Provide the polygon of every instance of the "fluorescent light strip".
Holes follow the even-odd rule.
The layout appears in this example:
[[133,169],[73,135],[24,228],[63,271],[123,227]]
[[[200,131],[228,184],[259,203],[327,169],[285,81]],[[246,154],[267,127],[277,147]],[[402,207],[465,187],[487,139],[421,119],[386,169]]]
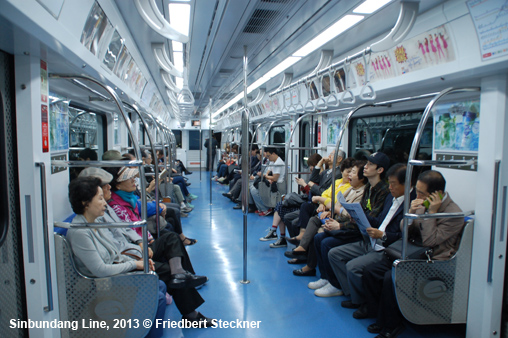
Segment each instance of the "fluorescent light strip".
[[364,16],[352,15],[346,15],[320,34],[313,39],[293,54],[293,56],[305,57],[312,52],[333,39],[339,35],[353,26],[364,18]]
[[172,51],[175,52],[183,52],[183,43],[176,41],[172,41]]
[[189,35],[190,10],[190,4],[176,3],[171,3],[167,6],[169,6],[169,11],[170,23],[172,27],[181,33],[187,36]]
[[184,63],[183,58],[183,53],[181,52],[173,52],[173,57],[174,65],[177,70],[183,74]]
[[[301,59],[301,57],[290,56],[283,61],[278,65],[271,70],[262,77],[249,86],[248,85],[247,92],[248,94],[269,80],[293,65]],[[231,100],[212,115],[212,119],[213,118],[227,109],[240,100],[244,96],[243,91],[240,93]]]
[[175,77],[175,82],[177,89],[180,89],[180,91],[183,87],[183,78],[177,77]]
[[366,14],[371,14],[378,10],[393,0],[367,0],[353,10],[353,13]]
[[[362,20],[363,20],[364,16],[358,15],[346,15],[297,51],[291,56],[287,58],[247,88],[247,93],[251,92],[286,69],[293,65],[301,59],[347,30]],[[212,115],[212,119],[237,102],[243,95],[243,91],[223,106]],[[392,0],[380,0],[380,2],[390,1]]]

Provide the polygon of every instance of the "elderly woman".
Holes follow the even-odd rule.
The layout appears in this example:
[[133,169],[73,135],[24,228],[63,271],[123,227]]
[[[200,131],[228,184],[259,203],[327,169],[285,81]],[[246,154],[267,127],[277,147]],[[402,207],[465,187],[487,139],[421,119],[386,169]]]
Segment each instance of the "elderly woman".
[[[135,270],[143,270],[143,261],[133,259],[120,253],[115,244],[111,241],[108,233],[109,229],[93,229],[70,229],[67,233],[67,238],[71,245],[72,250],[75,256],[76,266],[80,272],[88,276],[95,277],[106,277],[120,274]],[[101,180],[97,178],[77,178],[70,183],[69,188],[69,199],[73,210],[76,214],[72,222],[78,224],[96,223],[96,219],[104,215],[107,206],[101,187]],[[158,308],[156,318],[163,319],[164,317],[166,302],[166,286],[161,281],[159,284],[159,297]],[[153,327],[149,335],[155,337],[161,336],[162,331],[156,327]],[[150,270],[154,270],[153,262],[149,259]]]
[[[116,171],[112,171],[113,176],[113,180],[111,181],[112,195],[111,199],[108,203],[122,221],[130,222],[139,221],[140,219],[140,204],[138,203],[139,197],[135,194],[136,188],[135,178],[139,173],[138,169],[123,167]],[[197,240],[185,237],[180,223],[176,221],[173,225],[175,231],[185,245],[191,245],[196,244]],[[162,203],[158,205],[162,208],[161,215],[164,217],[166,213],[166,205]],[[135,229],[140,233],[141,229]],[[149,202],[154,204],[157,202]]]
[[[201,285],[207,281],[207,278],[203,276],[195,276],[193,268],[186,250],[182,242],[174,232],[168,232],[157,239],[149,241],[149,247],[148,251],[150,256],[154,261],[154,267],[161,280],[165,282],[169,293],[173,296],[176,305],[185,318],[206,318],[202,315],[194,310],[204,302],[204,301],[194,287]],[[142,247],[141,243],[142,239],[135,231],[129,228],[112,228],[111,231],[104,229],[104,235],[112,237],[111,240],[121,252],[123,254],[137,259],[141,259]],[[113,178],[112,175],[104,170],[96,168],[87,168],[81,172],[80,177],[95,177],[101,179],[101,186],[105,200],[109,201],[111,197],[111,188],[110,183]],[[106,204],[106,209],[103,217],[106,222],[122,222],[110,206]]]

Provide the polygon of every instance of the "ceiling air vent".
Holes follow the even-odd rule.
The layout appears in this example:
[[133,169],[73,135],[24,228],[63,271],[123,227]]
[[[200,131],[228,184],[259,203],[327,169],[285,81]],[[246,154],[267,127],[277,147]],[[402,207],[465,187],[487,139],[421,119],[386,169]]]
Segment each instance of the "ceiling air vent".
[[272,22],[277,16],[279,12],[274,10],[256,9],[247,24],[243,31],[245,33],[264,33],[268,28]]

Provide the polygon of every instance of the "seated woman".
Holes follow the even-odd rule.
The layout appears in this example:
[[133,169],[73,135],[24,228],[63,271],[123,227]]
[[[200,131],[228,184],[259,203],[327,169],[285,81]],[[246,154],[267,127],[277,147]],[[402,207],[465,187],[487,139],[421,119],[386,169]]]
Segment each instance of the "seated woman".
[[[144,265],[142,260],[134,260],[128,256],[122,255],[106,233],[109,229],[74,229],[70,228],[67,233],[67,238],[71,245],[72,250],[75,256],[76,267],[84,275],[92,277],[108,277],[124,273],[135,270],[143,270]],[[72,223],[96,223],[96,219],[104,215],[106,208],[106,204],[101,187],[101,180],[97,178],[77,178],[69,184],[69,199],[73,210],[76,214]],[[158,309],[156,315],[156,319],[163,319],[166,305],[166,286],[160,282],[158,297],[159,295]],[[161,336],[162,332],[157,327],[153,327],[149,335],[152,336]],[[149,259],[150,270],[154,270],[153,262]]]
[[[119,217],[122,221],[129,222],[140,221],[140,210],[138,202],[139,198],[134,193],[136,189],[135,177],[140,174],[139,173],[138,169],[123,167],[118,170],[111,170],[110,173],[113,174],[113,180],[111,181],[112,191],[112,198],[108,203]],[[180,223],[173,224],[174,230],[180,237],[180,238],[185,245],[191,245],[196,244],[197,240],[185,237]],[[166,211],[166,207],[163,203],[158,205],[162,208],[161,216],[165,217]],[[138,234],[141,230],[138,227]],[[149,202],[154,204],[157,202]]]
[[[300,269],[292,271],[294,274],[299,276],[304,275],[315,275],[316,259],[314,252],[314,244],[313,239],[317,232],[320,231],[323,225],[322,220],[326,218],[330,215],[329,209],[331,208],[331,199],[325,201],[326,205],[322,205],[318,210],[323,209],[318,216],[315,216],[310,219],[300,242],[298,246],[292,251],[285,254],[287,257],[294,258],[301,258],[305,256],[309,253],[309,257],[307,259],[307,265]],[[346,201],[351,203],[355,202],[359,202],[363,193],[363,186],[365,183],[361,184],[357,182],[358,177],[357,174],[359,167],[366,163],[357,161],[356,162],[344,161],[344,165],[340,167],[343,171],[342,186],[339,185],[339,189],[337,189],[337,196],[340,191],[344,194]],[[340,204],[336,204],[335,207],[337,219],[340,217]],[[357,193],[361,186],[361,194]],[[340,189],[346,187],[346,190]],[[354,182],[350,182],[352,178]],[[361,175],[363,177],[363,171]],[[349,168],[348,166],[352,164]]]
[[[296,237],[289,238],[287,241],[295,245],[298,245],[312,216],[316,215],[320,212],[326,210],[326,205],[330,203],[331,199],[332,189],[331,172],[330,174],[329,179],[320,189],[321,194],[312,196],[312,203],[301,204],[299,218],[296,227],[296,231],[300,231]],[[344,175],[341,173],[345,170],[352,168],[354,162],[354,158],[347,158],[343,160],[342,159],[345,154],[342,150],[339,153],[338,162],[340,166],[337,171],[335,181],[335,188],[336,194],[339,190],[344,193],[350,186],[348,180],[344,181]],[[331,153],[328,158],[328,163],[333,163],[333,153]],[[326,170],[331,171],[331,169]]]
[[[333,248],[345,244],[361,240],[361,235],[355,223],[351,222],[349,214],[337,202],[336,207],[337,214],[335,219],[327,220],[323,227],[325,231],[314,236],[315,255],[317,255],[317,264],[322,277],[318,281],[309,283],[308,287],[315,290],[315,295],[321,297],[328,297],[340,295],[339,288],[339,284],[333,271],[328,259],[328,252]],[[358,167],[356,164],[350,174],[350,180],[352,188],[344,194],[346,202],[353,203],[360,202],[364,194],[367,178],[363,176],[363,167],[366,161],[357,161]]]
[[[176,305],[186,319],[205,318],[194,310],[204,302],[195,288],[205,283],[208,279],[203,276],[196,276],[185,247],[174,232],[169,232],[155,240],[149,241],[148,253],[154,261],[154,267],[161,280],[167,285],[167,290],[173,297]],[[136,259],[142,259],[142,238],[130,228],[113,228],[111,229],[100,229],[101,235],[115,245],[121,254]],[[83,171],[84,177],[79,179],[87,179],[98,178],[106,201],[111,198],[111,187],[109,183],[112,179],[111,175],[102,169],[88,168]],[[98,221],[117,222],[122,222],[107,203],[106,210]],[[70,191],[75,191],[76,186],[81,187],[83,183],[79,181],[70,184]]]
[[[272,223],[272,227],[268,229],[268,234],[260,239],[260,241],[265,241],[276,240],[276,242],[271,244],[270,247],[275,248],[287,246],[285,235],[285,230],[286,226],[285,217],[286,214],[300,210],[300,205],[296,206],[285,206],[284,201],[280,201],[274,208],[275,211]],[[313,185],[317,185],[319,182],[319,177],[320,173],[319,170],[313,170],[318,164],[322,164],[322,156],[316,153],[310,156],[307,161],[309,168],[313,174],[307,183],[306,183],[304,179],[298,177],[295,179],[301,190],[308,196],[310,193],[310,189]],[[277,240],[277,227],[279,230],[281,237]],[[317,175],[313,173],[317,171]]]

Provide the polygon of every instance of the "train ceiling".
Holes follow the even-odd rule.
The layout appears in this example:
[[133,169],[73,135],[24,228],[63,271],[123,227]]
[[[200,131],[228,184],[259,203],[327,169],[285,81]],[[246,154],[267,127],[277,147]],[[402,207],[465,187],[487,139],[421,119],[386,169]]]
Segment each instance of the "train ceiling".
[[[186,45],[189,88],[195,99],[195,109],[202,112],[212,98],[214,109],[218,109],[243,90],[243,46],[247,46],[248,64],[248,84],[253,83],[271,69],[342,16],[363,2],[363,0],[191,0],[190,42]],[[320,48],[332,50],[334,57],[342,55],[376,37],[385,35],[394,25],[398,16],[400,2],[395,0],[348,31]],[[159,67],[153,56],[151,45],[155,43],[164,43],[169,55],[171,55],[171,43],[148,26],[140,16],[133,1],[115,0],[148,67],[161,92],[165,92],[165,86],[159,74]],[[312,53],[286,71],[292,71],[294,79],[304,76],[312,71],[318,65],[319,50]],[[169,22],[169,3],[176,1],[168,0],[154,0],[160,11]],[[444,2],[443,0],[426,0],[420,2],[419,14]],[[264,85],[268,91],[276,89],[282,81],[283,75],[279,74]]]

